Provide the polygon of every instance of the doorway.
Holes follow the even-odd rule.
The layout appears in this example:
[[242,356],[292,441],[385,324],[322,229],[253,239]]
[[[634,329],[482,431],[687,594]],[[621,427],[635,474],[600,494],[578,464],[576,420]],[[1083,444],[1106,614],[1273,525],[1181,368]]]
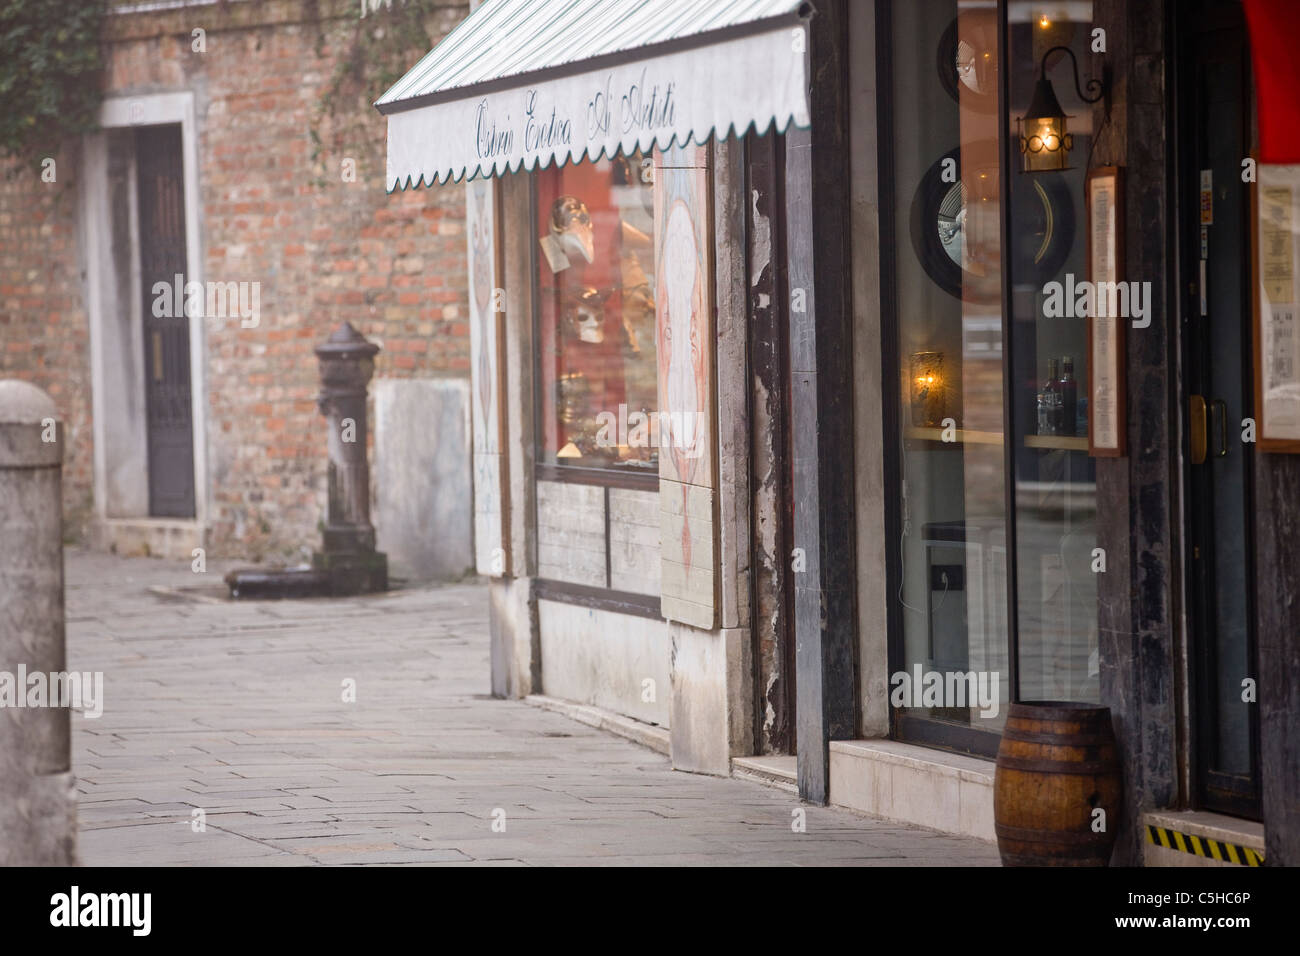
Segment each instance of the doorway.
[[[184,309],[175,306],[185,301],[184,286],[188,279],[181,125],[172,124],[139,128],[135,132],[142,317],[143,324],[149,515],[155,517],[194,517],[195,511],[189,324]],[[158,289],[172,289],[169,300]]]
[[1186,606],[1189,631],[1192,800],[1196,807],[1260,820],[1258,712],[1252,691],[1256,673],[1254,566],[1253,445],[1243,440],[1243,420],[1253,417],[1249,218],[1250,186],[1242,181],[1243,159],[1250,156],[1253,143],[1251,73],[1244,14],[1239,0],[1200,0],[1179,6],[1178,113],[1180,255],[1186,290],[1179,303],[1183,373]]
[[[206,302],[186,316],[183,291],[179,307],[175,295],[176,274],[204,287],[197,127],[193,93],[185,91],[106,98],[99,109],[99,128],[83,138],[80,209],[85,251],[85,283],[93,409],[94,517],[90,532],[96,548],[192,559],[194,548],[204,547],[210,490],[206,448],[204,339]],[[154,317],[155,284],[162,282],[171,293],[169,306]]]

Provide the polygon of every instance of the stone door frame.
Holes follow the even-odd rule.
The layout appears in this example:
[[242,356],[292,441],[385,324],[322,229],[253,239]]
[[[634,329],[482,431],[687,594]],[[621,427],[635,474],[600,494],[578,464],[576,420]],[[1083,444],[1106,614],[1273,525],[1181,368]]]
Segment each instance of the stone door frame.
[[[111,367],[118,355],[132,352],[115,337],[121,330],[109,328],[114,315],[106,294],[118,289],[127,316],[138,316],[143,306],[139,281],[139,226],[135,209],[134,169],[129,203],[130,275],[113,274],[113,226],[108,183],[109,137],[113,131],[146,125],[179,124],[181,128],[186,228],[186,281],[203,282],[196,117],[193,92],[108,96],[101,106],[99,120],[102,129],[83,138],[82,234],[86,269],[86,304],[89,323],[92,387],[95,539],[97,546],[183,557],[204,544],[211,498],[207,438],[205,335],[202,316],[189,317],[195,508],[193,519],[154,518],[149,515],[146,452],[114,440],[124,432],[144,434],[143,377],[128,382]],[[126,473],[129,491],[123,495],[117,475]],[[110,430],[110,416],[123,415],[128,419]],[[142,491],[136,494],[136,470]],[[140,464],[128,459],[138,453]]]

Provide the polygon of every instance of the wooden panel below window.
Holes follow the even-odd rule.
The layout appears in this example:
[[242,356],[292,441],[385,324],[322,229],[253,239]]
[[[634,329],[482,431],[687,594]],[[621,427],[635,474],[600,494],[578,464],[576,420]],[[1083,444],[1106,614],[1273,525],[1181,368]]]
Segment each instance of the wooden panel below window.
[[660,557],[660,510],[658,493],[611,488],[608,493],[609,511],[610,586],[617,590],[643,594],[659,594],[661,580]]
[[540,481],[537,485],[537,515],[538,575],[543,578],[603,588],[608,586],[607,571],[605,489],[599,486]]
[[715,494],[712,489],[661,479],[660,495],[661,545],[661,608],[666,618],[704,629],[716,628],[717,567],[715,511]]

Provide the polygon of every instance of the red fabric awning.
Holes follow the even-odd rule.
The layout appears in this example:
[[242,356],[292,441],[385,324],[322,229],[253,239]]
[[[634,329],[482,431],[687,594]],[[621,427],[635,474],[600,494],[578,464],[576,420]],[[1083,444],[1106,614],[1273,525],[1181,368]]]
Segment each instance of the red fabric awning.
[[1300,4],[1293,0],[1243,0],[1250,37],[1256,89],[1261,162],[1273,164],[1300,164]]

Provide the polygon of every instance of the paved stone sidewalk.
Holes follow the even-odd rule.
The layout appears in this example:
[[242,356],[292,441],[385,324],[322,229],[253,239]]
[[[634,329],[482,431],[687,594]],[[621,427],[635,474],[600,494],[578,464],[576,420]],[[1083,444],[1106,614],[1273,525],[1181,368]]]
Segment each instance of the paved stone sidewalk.
[[[490,699],[485,587],[475,584],[410,590],[352,600],[230,603],[217,598],[222,566],[197,576],[187,564],[71,552],[67,554],[68,669],[105,672],[103,717],[74,717],[74,768],[80,783],[81,859],[87,865],[527,864],[871,864],[876,865],[997,864],[992,845],[806,806],[806,833],[791,832],[795,797],[749,782],[672,772],[666,757],[529,704]],[[343,703],[343,681],[356,681],[356,703]],[[191,828],[195,809],[205,812],[206,832]],[[493,832],[493,818],[504,811],[505,832]]]

